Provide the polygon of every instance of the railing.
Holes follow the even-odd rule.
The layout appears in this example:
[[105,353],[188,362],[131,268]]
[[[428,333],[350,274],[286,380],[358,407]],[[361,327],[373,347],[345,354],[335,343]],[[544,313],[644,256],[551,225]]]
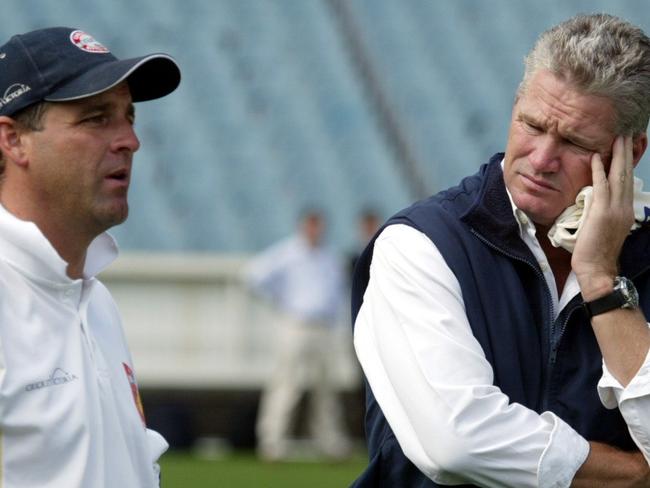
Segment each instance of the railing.
[[[280,316],[267,304],[248,292],[240,279],[240,273],[247,256],[160,254],[141,254],[131,253],[123,255],[99,277],[112,293],[120,309],[140,385],[144,387],[225,389],[260,388],[272,369],[275,346],[274,338]],[[342,389],[358,387],[359,371],[352,351],[350,327],[344,324],[340,329],[340,340],[332,355],[332,367],[336,368]]]

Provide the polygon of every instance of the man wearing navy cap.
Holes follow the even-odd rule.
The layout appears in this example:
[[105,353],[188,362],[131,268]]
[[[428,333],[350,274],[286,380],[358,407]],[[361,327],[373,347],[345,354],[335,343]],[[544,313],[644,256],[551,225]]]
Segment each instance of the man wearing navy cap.
[[117,256],[117,246],[105,230],[126,220],[133,153],[140,147],[133,126],[135,115],[133,103],[162,97],[173,91],[180,82],[180,69],[171,57],[161,53],[119,61],[108,49],[82,30],[56,27],[14,36],[0,48],[0,447],[0,485],[7,488],[54,487],[159,487],[158,458],[168,447],[162,436],[146,428],[133,365],[116,307],[106,288],[94,277]]

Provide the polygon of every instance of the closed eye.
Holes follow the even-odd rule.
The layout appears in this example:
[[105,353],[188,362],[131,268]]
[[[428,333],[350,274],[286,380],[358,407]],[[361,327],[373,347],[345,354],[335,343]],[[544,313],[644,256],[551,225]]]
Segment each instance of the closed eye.
[[99,115],[86,119],[89,121],[95,122],[98,123],[103,123],[107,121],[108,119],[108,117],[104,115]]
[[109,117],[104,113],[95,113],[97,114],[92,114],[85,117],[81,120],[82,123],[96,125],[105,125],[109,122]]
[[520,120],[520,121],[528,132],[535,134],[539,134],[543,132],[543,128],[537,124],[533,122],[526,120]]
[[590,147],[580,140],[576,140],[572,138],[567,137],[563,138],[563,142],[568,145],[574,150],[581,153],[591,153],[596,151]]
[[574,142],[568,141],[569,143],[576,151],[587,154],[588,153],[594,152],[594,151],[584,146]]

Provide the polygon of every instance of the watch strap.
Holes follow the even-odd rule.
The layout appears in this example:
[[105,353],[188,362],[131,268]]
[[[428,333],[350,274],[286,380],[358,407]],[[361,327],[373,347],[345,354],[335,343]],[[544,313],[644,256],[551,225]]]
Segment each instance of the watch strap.
[[602,297],[589,302],[583,302],[583,306],[589,318],[606,312],[615,309],[623,307],[626,303],[625,297],[620,289],[615,289],[610,293]]

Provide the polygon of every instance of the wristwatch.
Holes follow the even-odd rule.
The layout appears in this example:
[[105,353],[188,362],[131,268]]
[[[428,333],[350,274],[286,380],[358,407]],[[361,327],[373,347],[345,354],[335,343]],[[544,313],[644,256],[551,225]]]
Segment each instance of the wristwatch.
[[638,293],[632,281],[625,277],[618,276],[614,278],[614,288],[612,292],[604,296],[589,302],[583,302],[583,306],[589,318],[617,308],[636,309],[639,305],[639,300]]

